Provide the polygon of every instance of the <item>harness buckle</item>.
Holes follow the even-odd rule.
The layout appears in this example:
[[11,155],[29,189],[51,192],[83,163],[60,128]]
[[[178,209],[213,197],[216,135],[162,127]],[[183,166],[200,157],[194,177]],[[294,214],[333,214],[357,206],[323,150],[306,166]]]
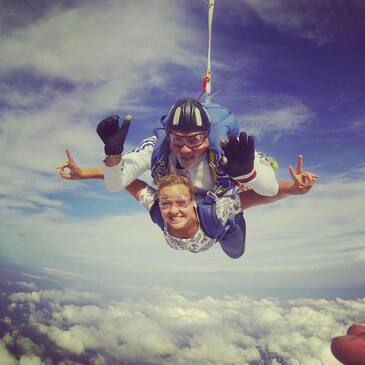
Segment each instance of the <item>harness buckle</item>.
[[212,191],[208,191],[205,196],[204,198],[204,202],[208,204],[212,204],[216,202],[218,199],[217,195],[213,192]]

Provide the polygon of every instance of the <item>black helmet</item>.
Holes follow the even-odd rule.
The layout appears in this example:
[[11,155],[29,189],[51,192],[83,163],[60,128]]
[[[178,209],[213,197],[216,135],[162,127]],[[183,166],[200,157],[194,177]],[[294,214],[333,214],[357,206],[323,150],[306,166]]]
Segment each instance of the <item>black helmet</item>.
[[211,123],[210,118],[206,109],[198,100],[191,98],[182,98],[177,101],[172,107],[169,112],[165,120],[165,126],[167,130],[172,130],[185,132],[204,131],[209,132]]

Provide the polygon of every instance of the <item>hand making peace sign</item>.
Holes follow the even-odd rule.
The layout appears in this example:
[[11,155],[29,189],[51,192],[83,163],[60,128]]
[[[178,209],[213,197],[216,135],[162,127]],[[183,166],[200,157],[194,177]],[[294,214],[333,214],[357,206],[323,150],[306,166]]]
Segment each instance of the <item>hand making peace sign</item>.
[[304,194],[312,188],[319,176],[313,173],[303,170],[303,156],[299,155],[298,157],[296,170],[290,164],[289,168],[289,172],[293,180],[292,194],[297,195]]

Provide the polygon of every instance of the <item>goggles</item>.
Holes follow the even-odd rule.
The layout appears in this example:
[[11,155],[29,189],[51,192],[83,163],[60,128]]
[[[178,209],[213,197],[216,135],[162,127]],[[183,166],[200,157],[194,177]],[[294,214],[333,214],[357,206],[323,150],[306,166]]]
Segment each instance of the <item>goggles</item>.
[[161,210],[170,210],[173,205],[177,207],[179,209],[184,209],[188,208],[191,204],[192,203],[192,199],[187,197],[183,195],[179,196],[178,196],[174,199],[167,198],[161,197],[159,199],[159,206]]
[[200,133],[185,137],[178,135],[172,132],[167,132],[167,136],[171,143],[173,145],[176,147],[181,148],[185,145],[192,149],[200,147],[208,136],[209,132]]

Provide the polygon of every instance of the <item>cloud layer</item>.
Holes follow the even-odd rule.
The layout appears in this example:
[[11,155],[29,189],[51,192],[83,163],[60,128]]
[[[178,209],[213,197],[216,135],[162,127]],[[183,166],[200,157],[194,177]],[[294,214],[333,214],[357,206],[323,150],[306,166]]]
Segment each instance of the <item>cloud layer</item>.
[[[365,299],[349,300],[299,299],[287,301],[279,301],[275,299],[255,299],[241,295],[218,297],[196,297],[169,289],[155,288],[153,293],[141,299],[130,299],[122,301],[106,301],[91,293],[76,292],[69,290],[47,290],[14,293],[9,296],[9,305],[2,321],[6,328],[0,341],[0,358],[2,364],[46,364],[45,356],[51,357],[61,351],[64,360],[73,360],[77,365],[82,357],[90,364],[195,364],[270,364],[307,365],[322,364],[331,365],[337,364],[330,352],[329,344],[332,337],[344,333],[346,326],[354,322],[365,322]],[[47,352],[39,339],[47,340],[54,346]],[[22,317],[22,331],[16,327],[20,312],[25,313]],[[19,363],[11,351],[17,343]]]

